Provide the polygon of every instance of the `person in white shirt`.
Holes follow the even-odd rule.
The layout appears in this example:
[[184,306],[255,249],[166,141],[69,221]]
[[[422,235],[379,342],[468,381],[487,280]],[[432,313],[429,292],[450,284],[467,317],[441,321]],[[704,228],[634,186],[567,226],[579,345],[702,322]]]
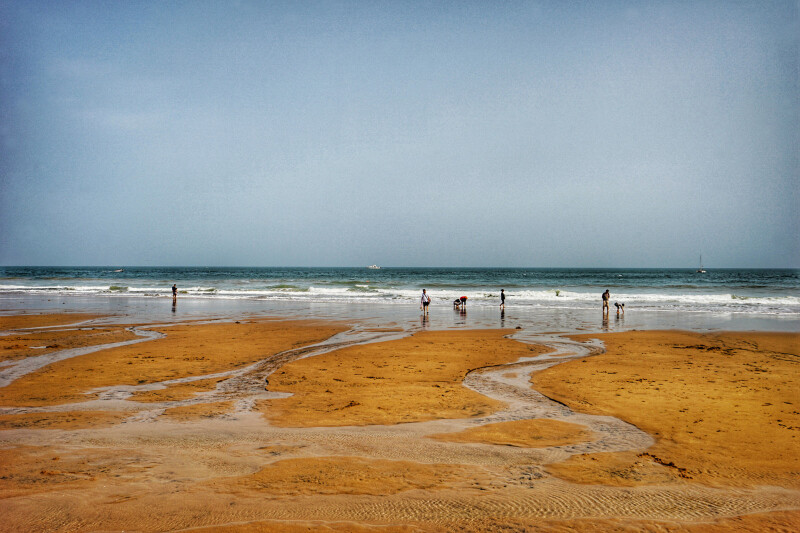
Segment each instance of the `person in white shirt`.
[[428,312],[428,307],[430,303],[430,298],[428,294],[426,293],[426,289],[422,289],[421,303],[420,307],[426,315]]

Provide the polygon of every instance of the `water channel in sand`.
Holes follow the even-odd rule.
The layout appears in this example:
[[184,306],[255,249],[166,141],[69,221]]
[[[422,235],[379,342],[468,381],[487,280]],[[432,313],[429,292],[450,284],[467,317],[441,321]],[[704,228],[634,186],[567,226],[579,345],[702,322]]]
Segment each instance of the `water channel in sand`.
[[[697,520],[795,508],[799,505],[797,492],[778,488],[740,489],[718,489],[694,485],[627,488],[572,484],[549,476],[543,466],[585,453],[646,450],[654,442],[651,436],[616,418],[577,413],[531,389],[530,374],[558,363],[602,353],[600,344],[579,343],[560,336],[518,332],[512,337],[524,343],[540,343],[553,348],[553,352],[497,367],[475,369],[465,377],[464,386],[508,405],[501,411],[482,418],[437,420],[388,426],[278,428],[270,426],[253,408],[255,401],[285,396],[268,390],[269,374],[288,362],[359,344],[397,339],[424,328],[415,325],[403,331],[376,331],[361,325],[318,344],[282,352],[241,369],[138,386],[105,386],[96,399],[81,403],[35,408],[0,408],[2,414],[89,410],[128,411],[132,416],[113,428],[67,432],[22,431],[13,439],[0,434],[0,445],[17,444],[43,445],[58,442],[60,446],[115,448],[143,444],[139,449],[144,461],[170,463],[172,456],[188,454],[200,461],[222,460],[197,441],[222,443],[244,455],[257,455],[265,443],[288,450],[279,459],[339,456],[412,461],[425,464],[466,464],[477,468],[487,491],[479,496],[455,490],[426,493],[397,494],[385,497],[351,496],[345,501],[331,497],[300,498],[290,503],[242,498],[235,512],[208,500],[205,507],[217,525],[252,520],[280,519],[380,521],[422,521],[445,525],[456,517],[467,522],[483,517],[532,518],[626,517],[659,520]],[[436,441],[427,437],[434,434],[451,433],[491,423],[540,418],[569,422],[588,427],[596,437],[590,442],[538,449]],[[62,351],[20,361],[0,371],[0,387],[14,380],[49,363],[121,345],[157,339],[162,335],[140,326],[133,330],[144,338],[123,343]],[[162,388],[171,384],[210,378],[221,379],[214,390],[186,400],[142,404],[129,399],[134,392]],[[222,401],[235,401],[235,409],[224,416],[184,425],[159,417],[167,408]],[[31,501],[47,501],[50,495],[34,495]]]

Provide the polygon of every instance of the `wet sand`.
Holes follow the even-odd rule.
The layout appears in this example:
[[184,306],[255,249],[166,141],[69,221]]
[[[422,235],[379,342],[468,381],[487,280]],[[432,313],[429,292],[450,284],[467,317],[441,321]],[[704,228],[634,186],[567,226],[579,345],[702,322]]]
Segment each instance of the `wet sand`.
[[[644,454],[631,452],[615,455],[575,456],[565,463],[553,466],[551,471],[566,479],[588,482],[637,484],[648,483],[648,475],[639,471],[651,464],[668,465],[664,470],[673,477],[711,485],[743,486],[775,485],[800,489],[800,391],[798,384],[800,361],[800,335],[784,333],[696,333],[669,331],[638,331],[602,335],[607,352],[601,356],[554,367],[535,375],[532,381],[535,388],[577,410],[589,413],[615,416],[633,424],[654,436],[658,442]],[[578,341],[597,336],[577,336]]]
[[[407,335],[394,328],[364,328],[341,321],[239,319],[204,323],[122,327],[137,339],[111,337],[110,347],[89,353],[74,350],[83,338],[76,334],[66,350],[55,349],[42,367],[24,363],[41,355],[30,346],[0,367],[9,384],[0,388],[0,531],[382,531],[794,531],[800,526],[800,466],[796,449],[799,430],[798,334],[737,333],[635,332],[569,337],[528,335],[514,330],[425,331]],[[15,335],[44,333],[30,328],[58,324],[70,336],[69,320],[62,315],[13,325]],[[81,317],[75,331],[92,325],[94,317]]]
[[44,315],[28,314],[12,316],[0,316],[0,332],[5,332],[0,338],[0,362],[49,353],[59,350],[119,342],[136,338],[135,334],[121,325],[79,327],[83,323],[100,317],[98,315],[82,314],[50,314]]

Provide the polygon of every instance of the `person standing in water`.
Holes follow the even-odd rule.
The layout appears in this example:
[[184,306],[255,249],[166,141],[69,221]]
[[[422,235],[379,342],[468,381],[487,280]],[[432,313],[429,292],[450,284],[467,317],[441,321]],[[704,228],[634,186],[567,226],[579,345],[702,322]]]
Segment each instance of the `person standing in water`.
[[173,300],[177,298],[177,288],[176,284],[173,284],[172,289]]
[[426,293],[426,289],[422,289],[421,303],[420,308],[422,309],[424,314],[428,314],[428,307],[430,303],[430,298],[428,294]]
[[505,308],[505,296],[504,289],[501,289],[500,298],[501,302],[500,303],[500,308],[503,309]]
[[603,314],[608,314],[609,310],[609,303],[610,293],[608,289],[606,289],[606,290],[602,295],[602,304]]

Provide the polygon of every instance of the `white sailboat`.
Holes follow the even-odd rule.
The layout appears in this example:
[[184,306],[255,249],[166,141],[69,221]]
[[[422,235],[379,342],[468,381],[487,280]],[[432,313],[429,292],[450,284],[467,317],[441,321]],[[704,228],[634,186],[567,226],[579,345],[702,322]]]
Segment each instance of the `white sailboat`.
[[702,259],[702,255],[700,255],[700,265],[699,269],[696,270],[696,273],[705,273],[708,272],[704,269]]

